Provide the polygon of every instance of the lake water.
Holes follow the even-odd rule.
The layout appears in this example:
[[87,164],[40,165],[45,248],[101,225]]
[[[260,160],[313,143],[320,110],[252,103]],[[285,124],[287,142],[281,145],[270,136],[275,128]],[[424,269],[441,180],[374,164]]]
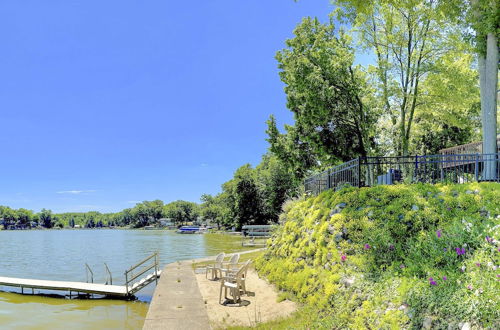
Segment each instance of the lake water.
[[[214,255],[222,251],[229,252],[241,249],[241,239],[227,235],[214,234],[194,235],[180,235],[171,231],[157,230],[34,230],[30,231],[0,231],[0,276],[54,280],[86,281],[85,263],[89,264],[94,273],[94,283],[106,283],[105,262],[113,275],[113,284],[121,285],[125,282],[124,271],[130,267],[156,251],[160,252],[161,268],[166,264],[178,260],[204,257]],[[138,301],[127,301],[107,299],[64,299],[35,295],[21,295],[13,292],[21,292],[16,288],[0,287],[0,329],[140,329],[144,321],[155,285],[151,284],[137,294]],[[58,294],[68,294],[62,291]]]

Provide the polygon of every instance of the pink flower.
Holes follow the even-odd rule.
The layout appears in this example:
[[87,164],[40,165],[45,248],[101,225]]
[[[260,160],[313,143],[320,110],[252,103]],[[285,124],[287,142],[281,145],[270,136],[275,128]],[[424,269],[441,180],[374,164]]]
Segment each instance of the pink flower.
[[366,250],[370,249],[370,245],[369,244],[365,244],[364,247]]
[[440,238],[442,234],[442,231],[441,230],[437,230],[436,233],[437,237]]
[[447,279],[446,275],[445,277],[444,275],[442,279],[444,280],[442,281],[444,281],[448,280]]
[[341,258],[341,259],[343,262],[346,261],[347,258],[346,255],[342,255]]
[[402,264],[400,266],[401,269],[405,268],[405,266],[406,265]]
[[479,263],[474,264],[478,267],[480,267],[482,265]]
[[438,285],[437,284],[432,277],[430,278],[429,279],[430,285],[434,286]]
[[472,290],[473,290],[473,289],[472,285],[468,285],[467,288],[467,289]]

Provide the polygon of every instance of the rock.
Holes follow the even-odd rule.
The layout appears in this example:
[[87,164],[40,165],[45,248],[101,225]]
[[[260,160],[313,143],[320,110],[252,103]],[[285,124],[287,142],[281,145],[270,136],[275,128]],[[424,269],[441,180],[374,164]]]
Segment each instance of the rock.
[[419,207],[417,205],[413,205],[412,208],[413,211],[418,211],[419,209]]
[[461,330],[470,330],[471,328],[471,326],[469,322],[466,322],[462,325]]
[[365,208],[363,207],[359,207],[355,210],[357,211],[361,211]]
[[398,219],[400,220],[404,219],[404,215],[400,215],[402,214],[398,215]]
[[335,229],[332,225],[328,225],[327,231],[331,234],[333,235],[335,233]]
[[335,241],[338,242],[342,241],[343,239],[343,235],[339,233],[340,234],[336,234],[335,237]]
[[331,260],[333,256],[331,252],[329,252],[326,257],[329,262]]
[[322,267],[326,270],[330,270],[331,268],[331,267],[330,263],[327,263]]
[[367,215],[368,217],[372,217],[373,216],[373,212],[374,211],[370,210]]
[[336,208],[340,208],[341,209],[345,208],[347,204],[345,203],[341,203],[339,204],[338,204],[334,207]]
[[351,277],[349,278],[344,278],[340,281],[345,287],[349,287],[353,285],[355,281],[355,278]]
[[425,317],[424,322],[423,320],[422,328],[425,329],[431,329],[432,325],[432,321],[433,321],[431,317]]
[[332,217],[332,216],[341,212],[341,209],[336,208],[334,209],[330,212],[330,217]]
[[298,262],[299,262],[305,259],[306,258],[300,257],[295,258],[295,261]]
[[473,194],[473,191],[469,190],[468,190],[464,193],[469,194]]

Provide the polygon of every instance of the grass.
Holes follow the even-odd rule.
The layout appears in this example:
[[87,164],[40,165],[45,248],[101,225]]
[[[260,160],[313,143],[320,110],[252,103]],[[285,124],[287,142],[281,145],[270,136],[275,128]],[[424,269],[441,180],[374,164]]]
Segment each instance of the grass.
[[[239,263],[246,262],[244,261],[251,260],[253,261],[264,254],[264,250],[260,250],[262,251],[258,251],[240,254],[240,255]],[[206,261],[194,263],[192,265],[193,269],[200,268],[204,268],[208,265],[212,265],[214,261],[210,260],[211,261]],[[253,265],[253,264],[254,263],[250,264]]]

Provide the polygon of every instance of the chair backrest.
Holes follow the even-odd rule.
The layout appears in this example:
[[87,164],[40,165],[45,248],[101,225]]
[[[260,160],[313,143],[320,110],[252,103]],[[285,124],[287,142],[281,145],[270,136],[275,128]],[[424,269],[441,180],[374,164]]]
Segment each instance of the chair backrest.
[[222,252],[220,253],[216,256],[215,263],[217,265],[221,265],[224,259],[225,255],[225,254],[226,253]]
[[229,264],[232,265],[236,265],[238,263],[240,256],[240,254],[238,253],[234,254],[233,254],[230,259]]
[[244,279],[246,276],[247,269],[249,265],[251,262],[251,260],[247,260],[244,265],[240,268],[236,274],[236,278],[237,280]]

